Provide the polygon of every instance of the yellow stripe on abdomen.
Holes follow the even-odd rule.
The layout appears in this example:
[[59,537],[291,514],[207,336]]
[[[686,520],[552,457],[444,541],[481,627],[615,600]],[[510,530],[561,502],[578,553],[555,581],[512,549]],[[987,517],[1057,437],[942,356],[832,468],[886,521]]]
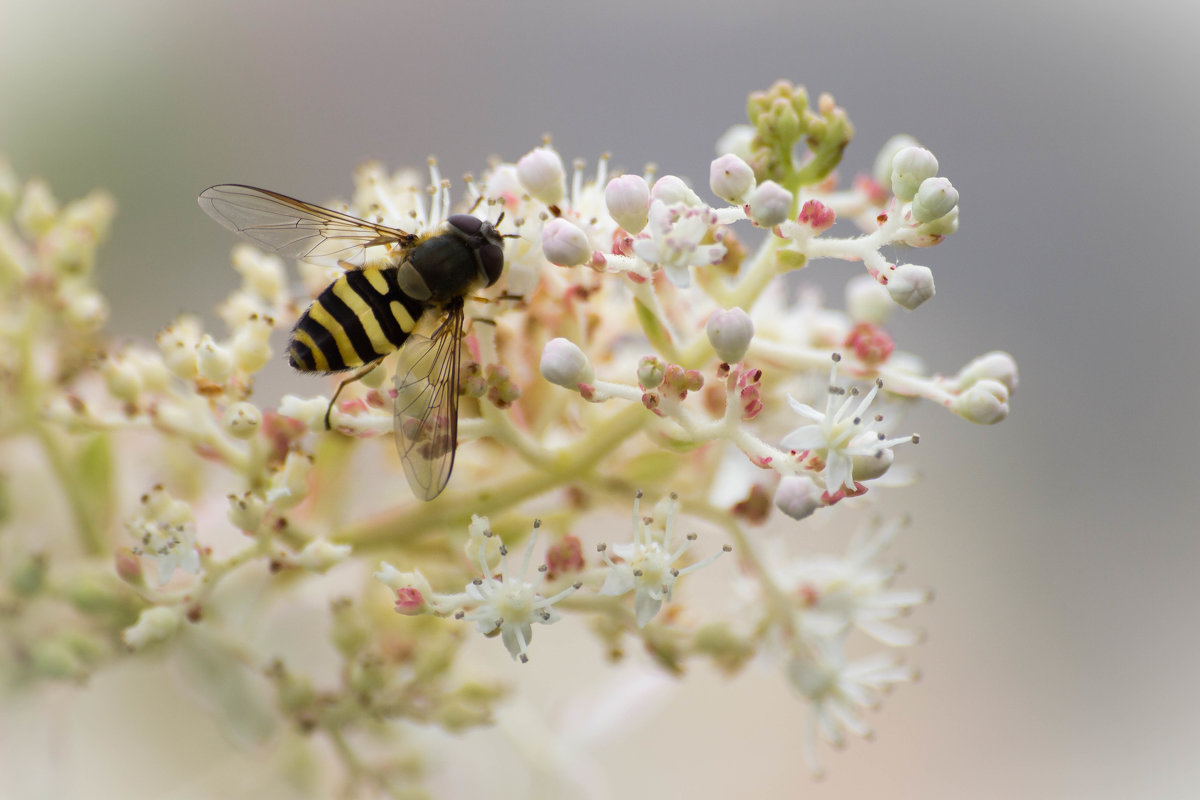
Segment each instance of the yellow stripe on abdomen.
[[327,331],[335,342],[342,359],[346,365],[353,365],[362,362],[352,345],[342,325],[337,322],[318,299],[313,303],[308,312],[308,317]]
[[[359,320],[376,354],[385,354],[394,349],[394,345],[390,343],[382,330],[373,310],[351,285],[346,281],[338,281],[332,287],[333,292]],[[377,271],[367,271],[365,274],[369,281],[373,275],[382,278]]]

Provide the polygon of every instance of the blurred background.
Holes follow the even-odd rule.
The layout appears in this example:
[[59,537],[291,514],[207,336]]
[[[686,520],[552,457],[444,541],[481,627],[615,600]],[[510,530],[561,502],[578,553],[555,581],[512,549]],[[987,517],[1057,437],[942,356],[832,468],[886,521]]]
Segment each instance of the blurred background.
[[[744,116],[745,95],[783,77],[835,96],[857,126],[840,175],[870,170],[877,149],[894,133],[910,133],[933,151],[962,196],[960,233],[910,259],[934,268],[938,297],[894,326],[899,345],[946,373],[991,348],[1013,352],[1022,371],[1011,417],[998,427],[978,428],[931,407],[910,418],[923,443],[903,456],[924,475],[917,488],[891,494],[884,510],[915,518],[895,550],[908,566],[903,585],[932,587],[937,599],[913,618],[929,640],[907,655],[924,679],[895,693],[872,718],[877,738],[824,756],[829,777],[814,785],[800,756],[805,708],[771,669],[749,669],[731,682],[699,667],[611,736],[586,741],[564,709],[613,678],[585,639],[572,648],[540,647],[571,640],[565,625],[539,633],[534,661],[520,672],[496,660],[545,722],[581,740],[594,796],[976,798],[1184,798],[1200,794],[1200,639],[1197,635],[1200,482],[1190,470],[1199,446],[1196,257],[1193,249],[1198,123],[1198,7],[1166,0],[1029,2],[683,2],[524,3],[412,2],[296,3],[8,0],[0,11],[0,149],[21,177],[43,176],[63,200],[102,186],[115,195],[120,211],[99,274],[118,335],[148,339],[180,311],[208,310],[232,288],[231,237],[200,212],[194,198],[208,184],[243,181],[319,202],[350,193],[352,169],[366,158],[419,167],[433,153],[451,178],[481,170],[491,154],[513,161],[550,133],[565,159],[611,151],[614,165],[638,171],[648,160],[705,188],[715,139]],[[271,779],[253,753],[237,752],[152,662],[137,662],[80,687],[17,703],[0,721],[0,771],[45,797],[179,798],[264,796]],[[444,797],[483,789],[496,798],[526,796],[519,751],[537,741],[516,711],[501,731],[430,740]],[[811,278],[838,287],[857,266],[817,261]],[[188,721],[178,747],[158,748],[164,716]],[[634,663],[618,679],[656,683]]]

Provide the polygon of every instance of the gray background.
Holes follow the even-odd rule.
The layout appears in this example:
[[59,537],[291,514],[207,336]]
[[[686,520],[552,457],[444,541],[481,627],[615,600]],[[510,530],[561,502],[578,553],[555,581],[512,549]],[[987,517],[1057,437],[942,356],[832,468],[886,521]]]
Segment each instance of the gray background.
[[[417,166],[435,152],[449,177],[480,170],[489,154],[518,158],[549,131],[566,158],[612,151],[616,165],[637,169],[649,159],[704,186],[715,137],[743,118],[745,94],[783,76],[836,96],[858,128],[841,173],[869,169],[876,150],[892,133],[909,132],[933,150],[962,196],[962,229],[939,248],[912,254],[936,272],[937,300],[897,323],[898,342],[944,372],[991,348],[1009,349],[1022,367],[1012,418],[998,427],[978,428],[929,408],[915,416],[923,444],[903,455],[921,468],[924,482],[888,502],[916,520],[897,548],[908,565],[907,584],[933,586],[938,600],[915,618],[931,639],[911,655],[925,680],[892,696],[876,716],[877,740],[826,758],[831,777],[812,787],[799,757],[803,708],[768,670],[751,671],[728,686],[701,668],[658,714],[594,749],[609,790],[630,796],[951,798],[1194,797],[1200,788],[1196,615],[1197,507],[1197,350],[1194,198],[1197,174],[1197,10],[1176,2],[832,2],[384,3],[10,3],[0,16],[0,146],[21,176],[41,175],[63,199],[105,186],[121,206],[99,279],[113,301],[113,330],[146,339],[180,311],[210,309],[234,284],[226,263],[232,240],[199,212],[193,197],[213,182],[243,181],[315,200],[348,193],[353,166],[368,157]],[[88,727],[131,682],[108,676],[56,706],[79,737],[64,768],[99,782],[154,741],[154,723],[126,714],[93,749]],[[193,753],[163,752],[137,796],[182,798],[213,765]],[[446,746],[482,765],[495,744],[469,736]],[[549,648],[528,674],[546,682],[566,669]],[[837,286],[853,266],[819,261],[813,276]]]

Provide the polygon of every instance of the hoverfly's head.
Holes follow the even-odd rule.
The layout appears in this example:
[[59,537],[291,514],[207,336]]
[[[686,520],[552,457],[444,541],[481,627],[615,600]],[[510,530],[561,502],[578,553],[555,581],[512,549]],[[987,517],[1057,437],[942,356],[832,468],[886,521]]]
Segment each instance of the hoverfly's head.
[[503,247],[503,238],[497,230],[495,225],[468,214],[454,214],[447,219],[447,224],[456,229],[471,241],[477,254],[480,273],[479,277],[486,288],[496,283],[502,274],[504,260]]

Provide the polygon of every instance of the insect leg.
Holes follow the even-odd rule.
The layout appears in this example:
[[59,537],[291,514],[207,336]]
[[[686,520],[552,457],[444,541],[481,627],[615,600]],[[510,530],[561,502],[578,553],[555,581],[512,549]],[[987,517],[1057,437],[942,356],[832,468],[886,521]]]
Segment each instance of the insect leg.
[[366,364],[349,377],[340,383],[331,400],[327,409],[324,419],[326,430],[331,430],[331,424],[330,415],[340,393],[349,384],[358,381],[380,364],[383,359],[381,358]]

